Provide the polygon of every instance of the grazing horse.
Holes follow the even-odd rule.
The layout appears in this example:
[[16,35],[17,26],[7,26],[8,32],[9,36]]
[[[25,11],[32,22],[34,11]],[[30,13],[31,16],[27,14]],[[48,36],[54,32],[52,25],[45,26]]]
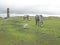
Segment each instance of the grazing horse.
[[25,15],[24,14],[23,19],[25,19],[29,20],[29,15]]
[[35,17],[36,25],[40,25],[41,28],[43,24],[43,22],[42,15],[36,15]]
[[40,23],[40,27],[44,26],[43,25],[43,16],[41,14],[39,17]]

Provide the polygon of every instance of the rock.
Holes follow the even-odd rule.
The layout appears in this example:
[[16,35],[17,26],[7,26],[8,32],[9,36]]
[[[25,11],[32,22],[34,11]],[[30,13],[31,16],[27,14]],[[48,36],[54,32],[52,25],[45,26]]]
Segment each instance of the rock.
[[28,24],[24,24],[24,28],[28,28]]

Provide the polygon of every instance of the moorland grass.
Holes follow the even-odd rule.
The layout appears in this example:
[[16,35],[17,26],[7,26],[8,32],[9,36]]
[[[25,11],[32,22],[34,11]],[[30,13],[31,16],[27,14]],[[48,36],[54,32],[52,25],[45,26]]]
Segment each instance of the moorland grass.
[[[49,17],[45,18],[47,17],[43,18],[43,25],[42,29],[39,25],[35,25],[35,18],[34,17],[30,17],[30,21],[24,20],[23,21],[22,17],[11,17],[7,19],[4,19],[0,18],[0,45],[60,45],[60,18],[56,17]],[[28,28],[26,29],[23,28],[24,23],[25,24],[28,24]]]

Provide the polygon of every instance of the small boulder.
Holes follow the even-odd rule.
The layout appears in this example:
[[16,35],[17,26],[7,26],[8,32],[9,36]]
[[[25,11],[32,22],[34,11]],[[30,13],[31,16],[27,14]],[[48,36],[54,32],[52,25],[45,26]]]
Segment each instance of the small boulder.
[[24,28],[28,28],[28,24],[24,24]]

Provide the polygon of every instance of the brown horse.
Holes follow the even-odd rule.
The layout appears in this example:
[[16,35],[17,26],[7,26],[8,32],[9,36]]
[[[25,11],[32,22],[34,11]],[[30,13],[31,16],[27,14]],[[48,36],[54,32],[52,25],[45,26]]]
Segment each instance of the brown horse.
[[24,15],[23,17],[24,21],[25,19],[29,20],[29,15]]

